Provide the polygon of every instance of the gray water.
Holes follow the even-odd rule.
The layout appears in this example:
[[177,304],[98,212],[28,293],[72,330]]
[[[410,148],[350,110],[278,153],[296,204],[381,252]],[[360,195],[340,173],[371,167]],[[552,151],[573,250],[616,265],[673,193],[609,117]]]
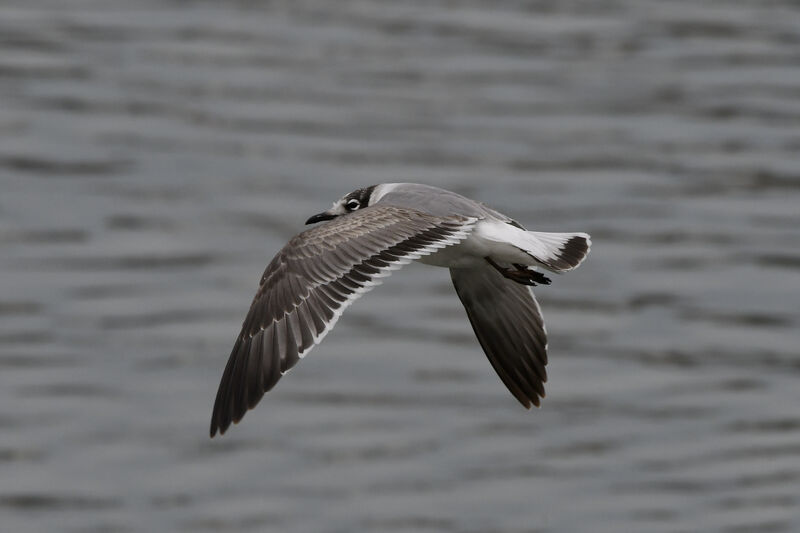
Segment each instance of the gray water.
[[[0,529],[4,532],[196,531],[341,532],[800,532],[800,93],[800,10],[796,2],[616,0],[509,2],[247,2],[3,0],[0,10]],[[537,230],[591,232],[595,247],[583,267],[537,290],[550,333],[549,393],[541,409],[523,410],[498,380],[476,341],[444,270],[410,264],[348,310],[333,333],[223,438],[208,439],[207,428],[218,380],[263,268],[306,218],[358,186],[390,181],[422,181],[478,198]]]

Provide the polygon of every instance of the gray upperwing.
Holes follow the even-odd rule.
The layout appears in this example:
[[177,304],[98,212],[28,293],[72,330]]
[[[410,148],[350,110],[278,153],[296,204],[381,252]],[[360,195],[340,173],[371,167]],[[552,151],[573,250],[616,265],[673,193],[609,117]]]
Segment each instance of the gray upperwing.
[[547,361],[547,336],[539,307],[530,288],[506,279],[487,263],[486,267],[470,269],[450,269],[452,280],[457,293],[465,308],[474,331],[491,364],[503,382],[515,398],[528,409],[532,404],[538,406],[545,393],[543,384],[547,379],[545,368]]
[[481,219],[490,217],[520,226],[507,216],[478,202],[451,191],[428,185],[412,183],[393,183],[376,186],[376,193],[381,195],[378,201],[383,204],[415,209],[436,216],[451,216],[456,215],[474,217]]
[[474,217],[437,217],[396,206],[382,205],[365,208],[314,227],[292,238],[268,265],[224,369],[212,412],[210,434],[223,433],[257,404],[266,392],[330,331],[343,311],[357,298],[380,282],[380,278],[411,261],[466,239],[476,222]]

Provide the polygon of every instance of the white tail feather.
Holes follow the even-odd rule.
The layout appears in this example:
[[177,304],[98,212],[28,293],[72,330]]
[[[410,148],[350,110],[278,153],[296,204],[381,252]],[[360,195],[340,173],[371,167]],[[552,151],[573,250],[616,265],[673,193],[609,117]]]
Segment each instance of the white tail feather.
[[552,233],[527,231],[509,223],[500,221],[484,221],[475,226],[474,239],[477,243],[473,252],[480,257],[490,256],[500,263],[520,263],[535,267],[541,267],[552,272],[560,273],[574,269],[584,260],[589,251],[591,240],[587,233]]
[[518,235],[520,243],[525,245],[519,246],[545,268],[553,272],[564,272],[574,269],[584,260],[588,253],[591,245],[591,240],[589,235],[585,233],[553,233],[525,231],[524,234]]

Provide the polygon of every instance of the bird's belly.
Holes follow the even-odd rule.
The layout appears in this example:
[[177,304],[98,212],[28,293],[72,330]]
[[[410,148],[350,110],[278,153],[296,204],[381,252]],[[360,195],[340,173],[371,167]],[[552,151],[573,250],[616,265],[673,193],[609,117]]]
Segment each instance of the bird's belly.
[[[511,243],[498,240],[494,234],[491,239],[486,231],[498,222],[480,222],[469,237],[457,244],[442,249],[430,255],[422,257],[419,261],[426,264],[450,268],[468,268],[486,265],[485,257],[491,257],[499,263],[510,263],[515,262],[527,264],[531,262],[531,257]],[[513,231],[520,231],[515,228],[503,223],[503,226],[507,226]]]

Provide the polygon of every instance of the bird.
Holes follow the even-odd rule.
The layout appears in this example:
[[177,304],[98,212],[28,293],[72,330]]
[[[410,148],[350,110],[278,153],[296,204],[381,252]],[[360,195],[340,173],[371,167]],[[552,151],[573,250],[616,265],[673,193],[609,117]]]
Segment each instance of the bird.
[[449,268],[454,288],[464,307],[472,327],[490,363],[509,391],[524,407],[538,406],[545,393],[547,354],[547,335],[541,312],[532,289],[538,285],[549,285],[551,281],[541,270],[560,274],[578,267],[590,251],[591,239],[587,233],[554,233],[527,231],[519,222],[479,202],[445,189],[417,183],[384,183],[355,190],[335,201],[330,209],[314,215],[305,222],[315,226],[292,237],[267,266],[223,372],[214,403],[209,435],[224,434],[232,423],[238,423],[249,410],[333,328],[345,308],[395,270],[415,260],[430,265]]

